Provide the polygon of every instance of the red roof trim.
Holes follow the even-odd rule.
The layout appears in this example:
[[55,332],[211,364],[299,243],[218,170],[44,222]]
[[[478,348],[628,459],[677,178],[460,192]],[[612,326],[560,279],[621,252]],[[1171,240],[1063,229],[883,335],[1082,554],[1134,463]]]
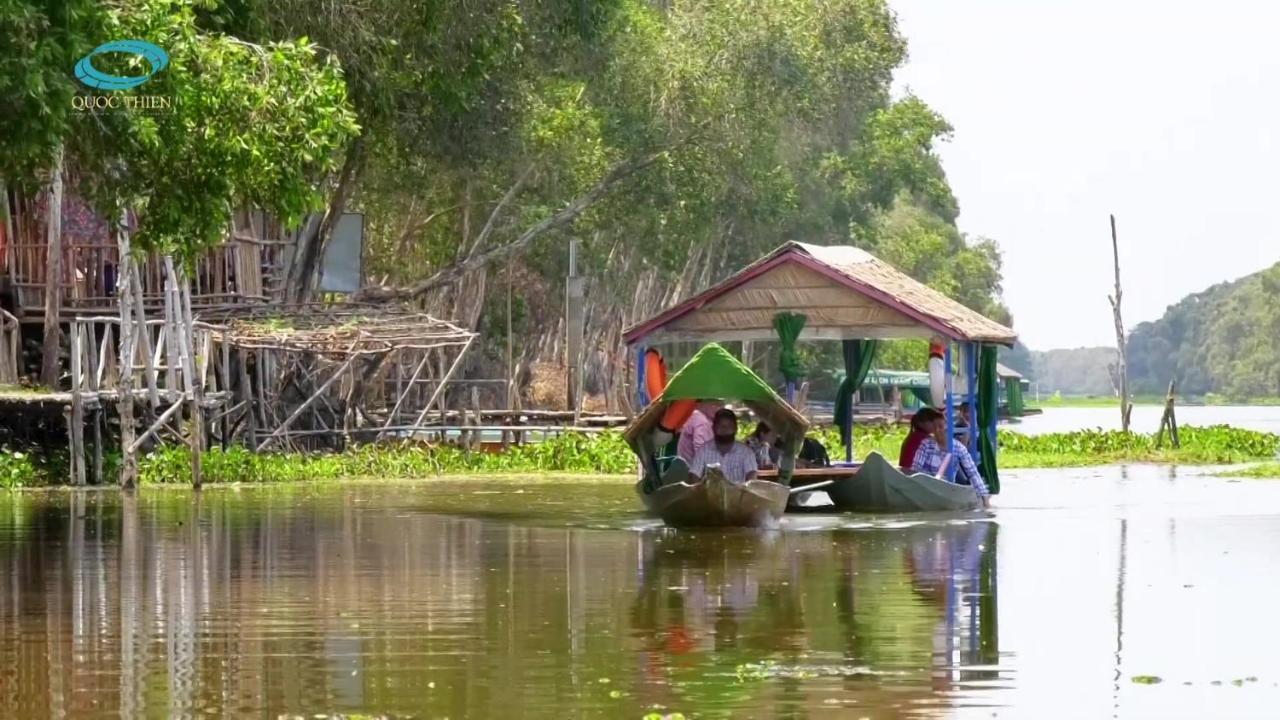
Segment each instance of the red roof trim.
[[751,267],[702,293],[661,313],[657,316],[624,332],[624,344],[631,345],[656,331],[667,324],[703,307],[710,302],[745,283],[793,259],[802,265],[850,289],[885,305],[952,339],[963,340],[956,330],[936,319],[907,306],[888,295],[853,279],[819,261],[795,245],[789,244],[774,256]]

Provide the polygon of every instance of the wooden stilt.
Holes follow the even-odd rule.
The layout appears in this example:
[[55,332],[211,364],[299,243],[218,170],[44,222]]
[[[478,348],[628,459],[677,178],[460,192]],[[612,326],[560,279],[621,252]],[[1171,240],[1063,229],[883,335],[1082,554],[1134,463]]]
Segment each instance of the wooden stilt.
[[236,354],[240,381],[239,392],[243,402],[247,403],[246,410],[248,425],[247,431],[248,437],[248,445],[256,448],[258,441],[258,415],[254,390],[254,385],[251,381],[248,371],[249,350],[238,350]]
[[60,144],[56,151],[52,175],[47,193],[48,202],[44,299],[44,308],[41,381],[50,390],[57,389],[58,384],[61,337],[60,316],[62,293],[63,257],[62,218],[64,151]]
[[[230,376],[230,345],[224,337],[220,342],[220,390],[230,399],[232,391]],[[229,447],[230,442],[229,429],[229,420],[230,410],[221,414],[220,434],[221,446],[225,452]]]
[[416,386],[418,378],[430,359],[430,351],[425,351],[422,360],[418,363],[410,379],[406,388],[400,393],[396,403],[387,418],[386,422],[383,427],[379,432],[375,439],[380,440],[385,433],[386,429],[392,426],[398,416],[399,411],[406,398],[409,394]]
[[82,347],[83,336],[81,322],[72,322],[71,328],[71,407],[68,415],[71,482],[74,486],[83,486],[85,482],[85,453],[83,432],[84,426],[84,414],[82,388],[83,378]]
[[122,456],[119,484],[122,489],[129,490],[135,487],[138,473],[136,451],[130,449],[134,444],[133,361],[137,332],[146,333],[145,325],[140,322],[142,316],[138,315],[139,323],[135,328],[134,319],[134,295],[139,292],[137,280],[138,275],[130,250],[129,231],[122,218],[116,233],[121,270],[117,289],[120,318],[120,349],[119,410]]
[[261,452],[269,445],[271,441],[286,431],[306,410],[312,406],[333,383],[342,377],[359,356],[351,355],[323,384],[278,427],[258,446],[257,451]]

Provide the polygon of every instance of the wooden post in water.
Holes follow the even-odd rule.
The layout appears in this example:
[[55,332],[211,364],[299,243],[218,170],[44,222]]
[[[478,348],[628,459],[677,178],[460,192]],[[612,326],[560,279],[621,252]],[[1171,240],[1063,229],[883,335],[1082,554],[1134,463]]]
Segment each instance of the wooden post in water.
[[60,145],[56,151],[54,165],[49,187],[46,193],[48,214],[47,221],[44,314],[44,335],[42,349],[41,383],[52,391],[57,389],[61,339],[60,324],[62,266],[62,226],[64,148]]
[[1161,447],[1167,429],[1172,447],[1176,449],[1180,447],[1175,411],[1175,401],[1176,381],[1171,380],[1168,387],[1164,409],[1159,430],[1157,434],[1156,443],[1157,448]]
[[1122,431],[1129,432],[1132,406],[1128,389],[1126,337],[1121,311],[1122,292],[1118,254],[1118,244],[1115,217],[1111,214],[1110,219],[1115,279],[1114,295],[1108,297],[1112,308],[1117,342],[1117,368],[1122,426]]
[[569,253],[569,272],[566,282],[566,341],[567,391],[568,409],[574,413],[574,425],[578,425],[578,414],[580,410],[581,369],[584,314],[583,313],[584,291],[584,279],[577,275],[577,258],[579,241],[575,239],[570,241]]
[[85,454],[83,430],[84,426],[84,413],[82,388],[81,323],[77,321],[71,324],[71,404],[68,417],[71,483],[75,486],[83,486],[85,482]]
[[138,276],[130,249],[130,240],[128,228],[122,216],[117,231],[117,240],[119,263],[117,294],[120,318],[119,380],[117,386],[119,395],[118,410],[120,420],[122,459],[118,485],[123,489],[132,490],[136,484],[138,470],[136,452],[133,448],[135,437],[133,386],[134,356],[138,332],[146,333],[147,329],[138,315],[138,326],[134,325],[134,310],[140,303],[135,304],[133,295],[139,292],[136,281]]

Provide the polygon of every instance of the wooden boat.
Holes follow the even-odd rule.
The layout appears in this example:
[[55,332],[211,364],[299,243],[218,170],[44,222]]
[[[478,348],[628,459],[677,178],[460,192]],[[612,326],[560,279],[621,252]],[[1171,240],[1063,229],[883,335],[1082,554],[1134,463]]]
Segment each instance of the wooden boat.
[[[762,379],[716,343],[705,345],[664,387],[661,395],[627,427],[624,436],[639,460],[644,478],[635,486],[646,508],[672,526],[680,527],[768,526],[785,513],[796,456],[809,422],[780,398]],[[663,424],[670,408],[701,397],[741,401],[778,432],[782,450],[776,479],[756,479],[744,484],[729,483],[717,466],[708,466],[702,479],[691,481],[685,461],[664,456],[663,450],[679,428],[666,428]]]
[[872,452],[855,474],[842,476],[826,490],[834,504],[834,509],[841,511],[866,512],[900,512],[963,511],[977,509],[981,503],[975,490],[971,486],[955,484],[923,473],[906,474],[878,453]]
[[785,511],[790,492],[787,486],[768,480],[752,480],[742,485],[729,482],[717,466],[707,467],[702,480],[693,482],[681,481],[665,484],[647,492],[644,481],[637,482],[636,489],[647,509],[672,527],[767,527],[775,524]]

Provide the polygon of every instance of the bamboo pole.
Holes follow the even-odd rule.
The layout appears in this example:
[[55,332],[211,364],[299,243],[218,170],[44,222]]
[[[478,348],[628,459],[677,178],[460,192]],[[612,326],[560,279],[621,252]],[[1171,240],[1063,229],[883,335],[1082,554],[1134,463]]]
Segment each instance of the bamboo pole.
[[258,415],[255,403],[254,385],[251,380],[248,371],[248,351],[238,350],[237,355],[239,375],[240,379],[239,388],[243,401],[248,404],[246,409],[248,422],[248,429],[249,447],[256,447],[258,430]]
[[[139,330],[135,335],[135,344],[141,348],[148,393],[148,414],[153,417],[159,405],[158,374],[157,367],[159,360],[159,347],[153,350],[141,292],[141,278],[136,262],[129,261],[128,266],[134,280],[133,291],[130,298]],[[129,365],[121,367],[122,372],[127,372],[132,376],[134,370],[133,355],[131,352]],[[157,346],[161,336],[157,336]]]
[[[460,364],[470,346],[474,341],[475,337],[474,335],[468,338],[466,342],[449,368],[441,377],[440,382],[424,407],[414,424],[416,426],[420,426],[434,403],[447,385],[447,383]],[[443,353],[441,353],[441,358],[443,361]]]
[[121,281],[117,289],[120,320],[120,343],[119,412],[121,432],[122,461],[119,479],[121,489],[129,490],[135,487],[138,473],[136,451],[130,450],[134,443],[133,361],[137,332],[147,333],[147,328],[141,323],[142,315],[138,316],[139,324],[135,327],[133,314],[135,307],[134,294],[138,292],[137,283],[138,275],[130,249],[129,231],[122,218],[117,231],[118,253],[123,270],[120,274]]
[[147,439],[153,436],[158,437],[158,433],[162,428],[173,416],[177,412],[183,407],[184,400],[180,399],[163,412],[156,421],[149,426],[138,438],[130,443],[127,447],[127,453],[135,453],[140,449]]
[[172,287],[177,314],[173,317],[171,326],[175,329],[175,337],[180,347],[181,373],[184,379],[183,395],[188,403],[189,440],[192,464],[193,487],[198,490],[202,484],[202,455],[205,447],[202,399],[202,377],[198,375],[193,340],[194,326],[190,301],[190,281],[185,271],[177,273],[171,256],[166,256],[164,262],[166,275]]
[[[223,393],[231,394],[230,366],[230,346],[226,338],[222,337],[219,342],[220,352],[220,389]],[[220,414],[221,425],[220,423],[221,446],[225,452],[228,448],[230,443],[229,432],[229,416],[232,411],[227,411]]]
[[83,486],[85,482],[85,459],[83,429],[84,425],[84,411],[81,390],[83,366],[82,359],[82,323],[78,322],[71,323],[71,406],[69,420],[71,483],[75,486]]
[[387,428],[392,426],[403,403],[408,395],[414,388],[416,382],[429,360],[431,355],[430,351],[426,351],[423,355],[422,359],[417,365],[410,379],[408,384],[400,394],[395,405],[389,414],[386,422],[375,438],[381,440]]
[[311,407],[328,388],[345,373],[359,356],[351,355],[322,385],[279,426],[255,449],[259,452],[265,450],[272,440],[284,433],[302,414],[306,410]]
[[61,338],[60,324],[62,261],[62,226],[64,149],[60,144],[56,151],[51,182],[47,192],[48,208],[46,247],[44,322],[44,336],[42,346],[42,357],[41,382],[49,389],[56,389],[58,381]]

